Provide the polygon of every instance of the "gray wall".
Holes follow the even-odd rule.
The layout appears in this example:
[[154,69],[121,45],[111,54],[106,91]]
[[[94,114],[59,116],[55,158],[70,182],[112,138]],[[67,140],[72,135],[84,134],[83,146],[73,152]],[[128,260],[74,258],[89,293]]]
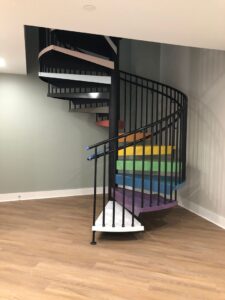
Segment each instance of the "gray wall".
[[[185,206],[198,212],[199,207],[203,209],[205,217],[213,216],[214,221],[222,222],[220,216],[225,217],[225,202],[224,198],[225,192],[225,110],[225,52],[220,51],[174,46],[166,45],[162,45],[161,50],[161,64],[160,68],[161,80],[186,92],[189,97],[188,123],[187,160],[188,165],[187,182],[180,193],[180,197]],[[223,221],[225,227],[225,218]]]
[[39,80],[36,75],[22,76],[0,74],[0,193],[5,193],[50,190],[87,187],[92,186],[93,182],[92,162],[88,162],[85,157],[89,154],[84,150],[85,146],[104,139],[107,135],[107,130],[99,127],[95,125],[95,117],[88,114],[68,113],[68,103],[60,100],[51,99],[46,97],[47,89],[47,85]]
[[130,40],[123,39],[120,44],[121,51],[120,54],[120,68],[125,71],[130,72],[134,74],[148,78],[148,79],[159,80],[160,76],[160,44],[156,43],[146,42],[142,41]]
[[[31,28],[26,33],[28,54],[27,59],[29,76],[5,75],[0,73],[0,193],[6,193],[36,191],[80,188],[93,186],[93,163],[86,160],[88,152],[84,151],[85,146],[106,138],[108,130],[95,125],[95,117],[88,114],[68,113],[68,103],[46,97],[47,85],[39,80],[37,76],[37,53],[38,39],[36,28]],[[121,40],[121,69],[154,79],[159,77],[159,44]]]

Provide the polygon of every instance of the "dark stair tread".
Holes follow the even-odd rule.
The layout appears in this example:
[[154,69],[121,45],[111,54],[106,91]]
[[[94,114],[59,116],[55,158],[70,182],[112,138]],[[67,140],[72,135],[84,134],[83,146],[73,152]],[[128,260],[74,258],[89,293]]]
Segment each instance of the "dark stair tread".
[[48,96],[50,97],[59,98],[74,99],[84,99],[90,100],[93,102],[97,102],[98,99],[105,100],[105,101],[109,101],[109,98],[110,96],[108,92],[91,92],[89,93],[49,93]]
[[[112,49],[106,40],[104,36],[100,35],[91,34],[85,33],[75,32],[60,30],[55,30],[56,36],[61,43],[68,44],[73,47],[76,48],[81,48],[87,51],[93,52],[112,59],[116,56],[115,55],[113,49]],[[118,38],[114,38],[110,38],[115,42],[117,42]],[[67,42],[70,41],[69,43]]]

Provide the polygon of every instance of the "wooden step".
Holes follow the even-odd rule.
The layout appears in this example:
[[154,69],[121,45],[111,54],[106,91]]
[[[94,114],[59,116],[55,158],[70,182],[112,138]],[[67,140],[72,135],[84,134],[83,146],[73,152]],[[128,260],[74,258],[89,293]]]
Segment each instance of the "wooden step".
[[145,152],[143,146],[136,146],[136,151],[134,146],[130,146],[125,149],[122,149],[118,151],[118,156],[124,156],[124,153],[126,153],[126,156],[133,156],[135,151],[135,155],[137,156],[141,156],[144,155],[144,151],[146,156],[149,155],[157,155],[161,154],[162,155],[166,155],[164,154],[170,155],[172,154],[172,150],[175,149],[175,146],[172,147],[171,145],[166,146],[164,145],[160,146],[157,145],[153,146],[145,146]]
[[[136,137],[136,141],[143,139],[145,137],[145,139],[149,139],[151,134],[149,133],[145,133],[145,136],[144,133],[142,132],[137,132],[136,134],[132,134],[126,137],[121,138],[117,141],[120,143],[129,142],[133,142],[135,139]],[[125,133],[119,133],[119,135],[123,135]]]
[[[144,161],[144,171],[146,172],[150,172],[152,168],[153,173],[154,172],[158,172],[159,170],[159,165],[160,167],[160,171],[164,173],[165,171],[168,173],[174,173],[175,171],[179,172],[180,167],[181,169],[181,164],[178,162],[174,162],[168,161],[166,162],[161,160],[160,165],[158,160],[153,160],[151,163],[151,160],[146,160],[148,161]],[[125,163],[125,171],[133,171],[134,167],[134,163],[135,165],[135,171],[142,171],[143,167],[143,163],[142,160],[137,161],[133,162],[133,160],[126,160]],[[118,171],[123,171],[124,169],[124,161],[122,160],[118,160],[116,166]]]
[[[144,176],[144,179],[141,178],[143,177],[140,175],[135,175],[134,180],[134,185],[135,189],[141,189],[142,187],[142,181],[143,179],[144,181],[143,184],[144,190],[149,191],[150,191],[152,187],[152,192],[157,193],[158,189],[163,195],[165,193],[169,195],[169,194],[180,186],[180,184],[175,185],[175,180],[173,179],[171,184],[171,179],[172,178],[168,177],[167,178],[162,176],[160,177],[160,181],[158,180],[158,176],[153,176],[151,181],[150,176]],[[125,186],[129,187],[133,187],[133,176],[131,175],[127,175],[123,176],[122,174],[116,174],[115,179],[116,184],[122,186],[123,184],[123,178],[125,181]]]
[[[144,193],[143,196],[141,192],[134,191],[134,213],[137,217],[138,216],[142,213],[157,211],[170,208],[175,206],[177,205],[177,201],[164,198],[163,196],[155,194],[148,194]],[[122,205],[124,204],[126,209],[132,212],[133,204],[133,191],[131,190],[120,188],[116,188],[115,193],[115,197],[116,201]]]

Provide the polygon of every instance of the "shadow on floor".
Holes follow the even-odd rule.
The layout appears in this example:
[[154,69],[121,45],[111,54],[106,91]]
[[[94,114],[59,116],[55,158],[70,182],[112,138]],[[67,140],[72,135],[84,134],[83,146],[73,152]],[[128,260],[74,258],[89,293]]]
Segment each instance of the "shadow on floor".
[[179,208],[170,208],[172,209],[161,210],[163,211],[145,213],[140,215],[138,219],[143,224],[145,228],[145,232],[139,232],[117,233],[101,233],[98,238],[98,241],[106,241],[110,240],[117,241],[127,241],[142,240],[147,231],[148,232],[155,232],[158,230],[167,226],[169,228],[176,226],[180,222],[179,213]]

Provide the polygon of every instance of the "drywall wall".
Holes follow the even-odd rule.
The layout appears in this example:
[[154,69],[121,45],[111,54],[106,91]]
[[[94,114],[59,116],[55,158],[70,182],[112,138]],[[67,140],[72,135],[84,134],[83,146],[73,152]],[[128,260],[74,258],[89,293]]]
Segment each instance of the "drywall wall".
[[0,189],[0,193],[8,193],[65,189],[89,187],[93,186],[93,174],[92,169],[93,163],[86,160],[88,154],[84,149],[84,147],[105,138],[108,131],[95,125],[95,115],[74,113],[69,113],[67,101],[56,100],[46,97],[47,88],[46,84],[40,81],[36,75],[22,76],[24,75],[0,75]]
[[130,66],[131,64],[131,72],[140,76],[142,76],[149,79],[155,80],[159,80],[160,76],[160,45],[161,44],[148,42],[131,40],[131,52],[130,57],[131,61]]
[[225,227],[225,132],[225,51],[220,51],[192,48],[168,45],[161,45],[160,77],[162,81],[184,91],[189,96],[188,111],[188,130],[187,153],[187,181],[184,187],[179,194],[180,202],[186,207],[220,225]]
[[156,43],[124,39],[122,39],[120,43],[120,69],[146,78],[155,80],[159,80],[160,76],[160,44]]

